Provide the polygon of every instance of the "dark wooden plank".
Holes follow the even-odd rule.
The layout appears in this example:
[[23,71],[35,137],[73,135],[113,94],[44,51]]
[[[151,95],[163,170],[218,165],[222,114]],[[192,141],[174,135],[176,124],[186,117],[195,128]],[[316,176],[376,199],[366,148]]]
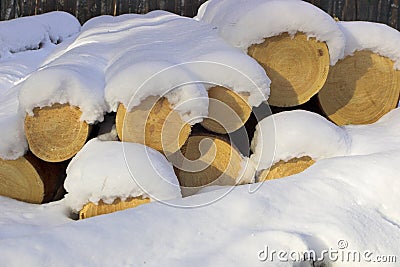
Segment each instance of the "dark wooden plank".
[[124,1],[120,1],[119,14],[125,14],[130,13],[130,4],[129,6],[130,1],[126,0]]
[[364,20],[364,21],[368,20],[369,12],[369,0],[358,0],[357,3],[357,20]]
[[398,24],[399,8],[399,0],[393,0],[391,5],[389,22],[389,26],[391,26],[395,28],[397,28]]
[[379,22],[386,23],[386,25],[389,21],[389,17],[390,7],[391,1],[389,0],[379,0],[378,7],[378,16],[377,21]]
[[356,0],[345,0],[343,9],[340,17],[339,18],[340,20],[347,21],[356,20],[357,16],[356,4]]
[[369,0],[369,8],[368,21],[378,22],[378,9],[379,1],[377,0]]

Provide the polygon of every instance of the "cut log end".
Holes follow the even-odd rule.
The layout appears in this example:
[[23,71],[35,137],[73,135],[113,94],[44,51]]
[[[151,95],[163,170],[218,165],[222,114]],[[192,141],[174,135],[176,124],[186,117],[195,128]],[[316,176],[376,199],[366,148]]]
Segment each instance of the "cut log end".
[[117,132],[120,140],[127,142],[132,142],[144,144],[165,154],[170,154],[179,150],[186,141],[190,134],[192,127],[181,119],[180,114],[171,109],[171,106],[166,98],[148,97],[138,106],[134,107],[129,113],[123,104],[120,104],[117,111],[116,124]]
[[308,38],[304,33],[297,33],[293,38],[286,33],[278,36],[267,38],[263,43],[253,45],[248,49],[248,54],[257,60],[264,68],[268,76],[271,80],[271,93],[268,102],[271,105],[281,107],[296,106],[306,102],[322,88],[328,76],[330,60],[327,46],[325,43],[317,41],[313,38]]
[[81,149],[86,141],[89,134],[89,127],[87,123],[80,120],[81,112],[78,108],[65,104],[55,104],[50,107],[36,108],[33,110],[34,116],[26,116],[25,121],[25,134],[28,141],[29,147],[33,154],[45,161],[52,162],[60,162],[71,158]]
[[5,196],[22,201],[30,203],[39,204],[43,202],[44,196],[44,185],[39,175],[35,169],[26,158],[22,157],[16,160],[4,160],[0,159],[0,195]]
[[142,198],[138,197],[136,198],[130,198],[124,201],[119,200],[121,199],[117,199],[111,204],[107,204],[102,201],[102,200],[97,204],[91,203],[91,202],[86,204],[79,213],[79,219],[84,219],[100,215],[107,214],[114,212],[123,210],[136,207],[140,205],[145,204],[150,202],[150,198]]
[[281,160],[275,164],[269,169],[264,170],[259,174],[258,179],[259,182],[281,178],[300,173],[308,168],[316,162],[309,156],[305,156],[300,158],[294,158],[286,162]]
[[66,163],[51,163],[45,162],[37,158],[32,154],[28,153],[27,155],[16,160],[4,160],[0,159],[0,195],[5,196],[29,203],[39,204],[51,201],[57,196],[58,191],[62,186],[65,176]]
[[235,185],[237,179],[240,174],[243,159],[238,151],[226,141],[217,137],[205,135],[200,135],[196,136],[190,136],[187,142],[182,148],[182,153],[185,159],[177,165],[175,163],[175,173],[176,173],[181,186],[183,196],[191,195],[195,193],[203,187],[214,185]]
[[210,131],[221,134],[231,133],[231,132],[235,131],[244,125],[251,115],[252,109],[247,102],[248,94],[240,93],[240,94],[226,88],[219,86],[209,88],[208,95],[210,99],[208,113],[208,118],[205,118],[201,123],[203,127]]
[[400,90],[400,72],[393,69],[394,63],[389,59],[368,51],[358,51],[353,56],[349,56],[338,62],[335,66],[331,67],[326,83],[319,93],[318,96],[321,107],[326,115],[337,125],[358,124],[367,124],[375,122],[380,118],[398,105]]

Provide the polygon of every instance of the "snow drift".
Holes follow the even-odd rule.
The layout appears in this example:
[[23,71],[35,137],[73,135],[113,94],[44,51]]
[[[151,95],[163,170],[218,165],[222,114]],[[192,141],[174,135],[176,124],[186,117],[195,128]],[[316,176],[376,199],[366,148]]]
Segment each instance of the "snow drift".
[[74,35],[80,32],[80,22],[72,15],[66,12],[56,11],[34,16],[23,17],[7,21],[2,21],[0,24],[0,58],[3,58],[11,56],[11,54],[28,50],[36,50],[50,43],[57,44]]

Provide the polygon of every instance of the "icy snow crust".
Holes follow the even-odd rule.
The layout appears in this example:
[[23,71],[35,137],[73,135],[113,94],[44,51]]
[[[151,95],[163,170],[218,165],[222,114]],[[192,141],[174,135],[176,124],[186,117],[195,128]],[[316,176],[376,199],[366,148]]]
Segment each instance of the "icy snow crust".
[[276,163],[281,160],[286,161],[296,157],[309,156],[316,160],[327,158],[354,155],[364,155],[392,150],[400,150],[400,127],[398,122],[400,121],[400,109],[397,108],[384,116],[377,122],[369,125],[350,125],[341,127],[337,126],[321,116],[311,112],[300,110],[279,113],[263,119],[256,127],[256,131],[251,145],[254,153],[250,159],[258,166],[257,170],[268,169],[271,165]]
[[123,143],[115,141],[101,141],[97,139],[91,139],[73,159],[69,165],[67,171],[67,176],[64,186],[68,193],[66,196],[66,203],[75,211],[79,211],[86,203],[91,202],[96,203],[100,200],[110,204],[117,198],[125,199],[129,197],[149,197],[153,200],[164,200],[173,199],[181,197],[179,184],[171,165],[162,154],[157,151],[140,144],[132,143]]
[[345,39],[344,35],[335,21],[328,14],[316,7],[306,2],[294,0],[211,0],[206,2],[200,7],[196,19],[206,22],[212,25],[217,29],[220,36],[233,46],[241,49],[246,52],[251,45],[261,43],[267,38],[286,32],[293,35],[297,32],[303,32],[309,37],[314,37],[319,41],[326,42],[329,50],[330,58],[330,64],[333,65],[344,56]]
[[79,21],[73,16],[66,12],[56,11],[39,15],[26,17],[0,22],[0,58],[9,57],[11,54],[28,50],[36,50],[46,44],[51,43],[57,44],[78,33],[81,27]]
[[400,49],[399,45],[400,41],[400,32],[395,29],[384,24],[360,21],[353,21],[351,22],[338,22],[339,26],[345,35],[346,41],[344,56],[350,56],[354,54],[354,52],[362,50],[369,50],[375,53],[388,58],[392,60],[395,64],[394,66],[396,70],[400,70]]
[[[84,25],[79,36],[64,52],[55,53],[41,69],[29,77],[22,86],[20,97],[21,105],[30,115],[33,108],[45,106],[55,103],[69,103],[80,108],[83,113],[81,119],[90,123],[102,120],[104,112],[116,110],[119,103],[123,103],[129,109],[137,105],[148,96],[165,96],[181,115],[184,120],[193,124],[200,121],[207,115],[208,108],[207,89],[211,86],[203,82],[226,86],[237,92],[250,92],[249,105],[257,106],[268,97],[270,81],[262,67],[252,58],[225,43],[210,26],[189,18],[185,18],[163,11],[155,11],[144,15],[123,15],[118,17],[104,16],[93,18]],[[43,88],[44,81],[47,86]]]

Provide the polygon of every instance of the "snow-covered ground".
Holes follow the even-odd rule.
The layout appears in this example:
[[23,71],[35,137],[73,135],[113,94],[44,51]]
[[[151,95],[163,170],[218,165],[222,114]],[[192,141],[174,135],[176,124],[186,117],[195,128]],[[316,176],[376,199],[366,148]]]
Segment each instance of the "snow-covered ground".
[[[378,256],[400,255],[399,243],[400,237],[400,215],[397,204],[400,199],[397,193],[400,183],[398,177],[400,167],[396,162],[400,155],[399,150],[362,156],[332,158],[319,161],[304,173],[258,185],[240,186],[221,199],[221,190],[206,193],[170,202],[170,206],[160,203],[151,203],[132,209],[80,221],[67,220],[64,201],[41,206],[20,203],[6,198],[1,198],[0,214],[1,234],[0,246],[1,266],[234,266],[310,266],[281,261],[275,256],[264,261],[265,256],[261,251],[265,249],[298,253],[314,250],[319,254],[324,250],[339,251],[337,260],[333,266],[382,266],[377,263],[366,264],[365,262]],[[346,258],[342,259],[342,252],[361,252],[361,262],[346,262]],[[179,208],[191,206],[210,203],[200,208]],[[397,266],[394,262],[383,266]],[[370,251],[365,259],[365,251]]]

